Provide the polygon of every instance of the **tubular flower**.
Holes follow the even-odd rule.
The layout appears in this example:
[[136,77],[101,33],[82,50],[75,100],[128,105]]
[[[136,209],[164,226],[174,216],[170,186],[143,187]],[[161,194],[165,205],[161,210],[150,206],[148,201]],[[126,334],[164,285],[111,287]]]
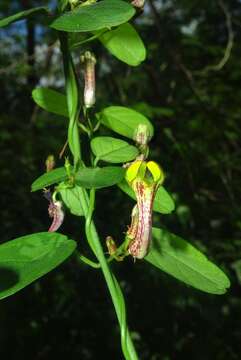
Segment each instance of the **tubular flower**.
[[88,108],[92,107],[95,103],[95,68],[96,60],[95,55],[88,51],[86,51],[84,55],[81,57],[81,61],[83,62],[85,66],[84,73],[85,82],[84,93],[84,104],[86,108]]
[[132,217],[131,224],[126,234],[129,242],[128,251],[134,258],[142,259],[147,254],[149,245],[150,244],[152,224],[152,213],[153,203],[157,189],[164,182],[164,174],[159,165],[152,161],[147,162],[139,160],[133,163],[128,169],[126,173],[126,179],[128,183],[134,191],[137,199],[137,203],[132,211]]
[[64,219],[64,213],[62,207],[62,203],[59,201],[53,201],[51,202],[50,203],[48,209],[49,216],[54,219],[53,220],[52,223],[49,229],[48,228],[48,232],[53,232],[57,231],[62,224]]
[[44,193],[45,198],[49,201],[48,213],[49,213],[50,218],[53,218],[52,223],[48,230],[48,232],[53,232],[57,231],[62,224],[64,219],[64,212],[62,206],[62,202],[60,201],[53,200],[52,197],[51,192],[48,190],[47,189]]

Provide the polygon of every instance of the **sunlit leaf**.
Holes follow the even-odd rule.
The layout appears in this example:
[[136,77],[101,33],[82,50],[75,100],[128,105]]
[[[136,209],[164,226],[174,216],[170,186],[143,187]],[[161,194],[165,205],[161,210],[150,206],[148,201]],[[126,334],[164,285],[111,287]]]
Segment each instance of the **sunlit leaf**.
[[113,163],[122,163],[130,161],[136,158],[138,154],[138,149],[135,147],[122,140],[111,137],[98,137],[94,138],[91,142],[91,148],[93,152],[98,159]]
[[76,247],[75,241],[69,240],[66,236],[56,233],[42,232],[44,233],[37,233],[25,236],[12,240],[0,245],[0,299],[1,299],[14,294],[45,274],[49,272],[60,264],[73,253]]
[[142,40],[139,35],[131,24],[126,23],[119,26],[117,29],[111,30],[103,34],[99,38],[103,45],[109,50],[111,54],[118,58],[120,60],[132,66],[138,66],[141,62],[145,60],[146,54],[146,50]]
[[104,0],[95,4],[83,6],[77,8],[72,11],[67,12],[53,20],[51,27],[58,30],[70,32],[88,32],[108,28],[119,25],[126,22],[134,16],[135,12],[133,7],[129,4],[123,1],[119,0]]
[[67,180],[68,176],[66,172],[66,171],[65,167],[59,167],[61,168],[57,168],[49,172],[45,173],[38,178],[33,182],[31,186],[31,191],[33,192],[42,189],[46,187],[54,184],[59,183],[62,181]]
[[138,126],[142,124],[146,125],[149,131],[150,138],[152,137],[154,132],[153,127],[149,120],[145,116],[138,112],[129,108],[120,106],[111,106],[102,110],[98,115],[100,122],[105,126],[109,128],[115,132],[121,135],[125,136],[129,138],[134,139]]
[[49,112],[64,116],[64,117],[68,117],[69,116],[66,96],[58,92],[58,91],[47,88],[40,88],[33,89],[32,96],[36,104],[45,110]]

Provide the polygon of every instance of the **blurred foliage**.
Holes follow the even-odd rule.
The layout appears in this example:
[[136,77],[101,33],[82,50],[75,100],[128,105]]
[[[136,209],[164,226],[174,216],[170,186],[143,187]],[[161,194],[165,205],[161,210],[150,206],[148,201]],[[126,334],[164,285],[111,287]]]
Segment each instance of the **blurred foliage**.
[[[175,213],[170,216],[155,215],[154,224],[162,223],[172,231],[188,239],[224,269],[231,279],[232,286],[228,294],[220,297],[205,294],[191,289],[141,262],[134,264],[130,259],[124,263],[114,265],[127,297],[128,314],[133,335],[143,360],[208,359],[240,359],[241,271],[241,209],[240,204],[241,192],[240,139],[241,127],[240,46],[241,26],[240,1],[147,0],[144,13],[136,19],[135,24],[147,46],[148,60],[140,66],[131,68],[115,59],[97,42],[92,43],[98,60],[97,108],[114,104],[133,107],[153,119],[155,134],[151,148],[151,157],[161,163],[167,174],[166,187],[174,196],[177,206]],[[1,30],[0,77],[1,99],[0,105],[1,189],[1,242],[36,231],[45,231],[49,224],[46,201],[41,194],[30,194],[30,183],[44,171],[45,158],[52,152],[57,158],[66,140],[66,120],[58,116],[50,115],[34,106],[30,96],[33,85],[39,84],[63,90],[63,77],[59,52],[54,33],[41,27],[42,18],[34,28],[34,53],[29,61],[29,32],[33,30],[23,21]],[[0,303],[1,337],[0,356],[9,359],[48,359],[59,356],[84,360],[101,358],[121,359],[115,316],[100,273],[83,265],[79,268],[73,259],[25,290]],[[117,239],[121,237],[129,222],[132,203],[118,189],[112,188],[98,192],[96,215],[97,225],[103,237],[111,234]],[[6,16],[27,6],[54,5],[52,1],[4,1],[0,5],[0,16]],[[85,247],[79,218],[67,215],[62,231],[79,240],[81,249]],[[209,68],[221,61],[230,35],[234,35],[234,43],[226,63],[219,71]],[[86,44],[82,49],[74,52],[77,64],[81,52],[89,48]],[[227,16],[231,17],[231,29],[227,25]],[[82,75],[79,71],[80,85],[82,87]]]

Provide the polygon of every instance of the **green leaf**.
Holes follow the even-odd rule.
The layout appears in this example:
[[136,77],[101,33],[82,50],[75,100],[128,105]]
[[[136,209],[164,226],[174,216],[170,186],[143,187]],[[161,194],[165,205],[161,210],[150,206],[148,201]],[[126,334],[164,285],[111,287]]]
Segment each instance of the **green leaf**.
[[48,12],[48,8],[46,7],[37,7],[27,10],[23,11],[5,18],[1,19],[0,20],[0,28],[3,27],[7,26],[10,24],[18,21],[29,17],[38,13],[44,12],[44,13]]
[[59,183],[63,181],[68,179],[68,175],[67,175],[65,167],[61,167],[53,170],[42,175],[33,182],[31,186],[31,191],[33,192],[44,188],[49,186],[53,184]]
[[150,138],[152,137],[154,132],[152,124],[150,122],[145,116],[138,112],[129,108],[120,106],[111,106],[102,110],[98,115],[101,123],[115,132],[121,135],[125,136],[129,138],[134,139],[137,129],[140,124],[144,124],[148,127]]
[[156,194],[153,206],[153,210],[160,213],[164,214],[168,214],[175,210],[175,204],[172,198],[168,192],[166,191],[164,187],[160,186]]
[[67,117],[69,116],[68,112],[68,108],[66,96],[54,90],[47,88],[37,88],[33,90],[32,95],[33,99],[38,106],[49,112],[57,114],[62,116]]
[[42,232],[21,237],[0,245],[0,299],[1,299],[14,294],[45,274],[49,272],[60,264],[73,253],[76,247],[75,241],[69,240],[66,236],[56,233],[52,233]]
[[105,47],[109,50],[111,54],[118,58],[120,60],[132,66],[136,66],[146,59],[146,50],[142,40],[134,28],[131,24],[126,23],[119,26],[117,29],[108,31],[98,38]]
[[82,202],[82,196],[81,187],[80,187],[77,185],[76,185],[72,188],[68,188],[60,190],[60,192],[62,199],[64,203],[72,214],[78,216],[84,216],[84,212],[81,204]]
[[[168,214],[172,212],[175,208],[175,205],[173,200],[169,194],[165,189],[164,187],[160,186],[157,192],[154,200],[153,209],[155,211],[162,214]],[[136,200],[136,197],[134,192],[132,189],[125,180],[118,184],[118,185],[122,191],[129,195],[132,199]]]
[[144,259],[153,265],[183,282],[205,292],[213,294],[224,294],[230,286],[230,281],[221,269],[208,260],[206,256],[190,244],[181,238],[163,229],[153,228],[151,246],[148,254]]
[[118,183],[124,178],[125,173],[125,169],[124,169],[120,167],[113,167],[109,166],[111,167],[93,168],[84,168],[78,171],[75,178],[77,184],[85,188],[94,188],[98,189],[99,188],[108,187]]
[[130,161],[136,158],[138,154],[138,149],[135,147],[122,140],[109,137],[95,137],[91,142],[91,148],[93,152],[98,159],[113,163],[121,163],[125,162]]
[[135,13],[134,8],[129,4],[123,1],[119,0],[103,0],[103,1],[90,5],[82,6],[64,14],[58,17],[51,23],[51,27],[58,30],[70,32],[88,32],[98,30],[105,28],[110,28],[114,26],[117,26],[128,21],[128,20],[132,18]]

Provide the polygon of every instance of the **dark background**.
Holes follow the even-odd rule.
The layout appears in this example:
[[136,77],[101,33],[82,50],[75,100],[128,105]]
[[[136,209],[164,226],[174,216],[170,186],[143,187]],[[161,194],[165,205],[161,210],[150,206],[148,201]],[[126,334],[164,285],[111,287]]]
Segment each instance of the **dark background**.
[[[96,42],[92,45],[97,57],[97,110],[112,104],[134,107],[152,119],[155,129],[155,136],[151,144],[151,158],[159,162],[166,172],[166,187],[176,200],[176,210],[172,215],[154,216],[155,225],[164,227],[190,241],[205,253],[228,274],[231,280],[231,289],[223,297],[206,294],[190,288],[142,262],[134,263],[130,260],[113,265],[126,297],[130,327],[141,359],[154,360],[197,359],[235,360],[241,358],[241,237],[240,137],[241,101],[241,3],[237,0],[215,1],[181,0],[157,1],[146,1],[145,12],[134,21],[146,45],[148,53],[147,60],[138,68],[131,68],[113,58]],[[45,159],[51,152],[57,157],[65,141],[67,125],[66,120],[38,109],[31,100],[31,91],[37,84],[63,90],[64,84],[61,59],[54,33],[44,26],[45,18],[37,17],[37,23],[22,21],[0,31],[0,129],[1,243],[22,235],[47,230],[50,222],[47,212],[47,203],[41,193],[30,193],[30,185],[44,170]],[[42,360],[57,357],[72,359],[122,359],[117,322],[101,272],[77,264],[73,257],[51,273],[15,295],[0,302],[0,355],[2,359]],[[120,239],[127,227],[133,203],[118,190],[113,188],[98,192],[96,222],[102,238],[110,234]],[[54,7],[55,3],[50,1],[2,1],[0,7],[2,17],[29,7],[45,4]],[[84,247],[83,223],[81,219],[67,215],[62,230]],[[227,44],[231,51],[221,66]],[[81,51],[77,51],[74,56],[77,64]]]

